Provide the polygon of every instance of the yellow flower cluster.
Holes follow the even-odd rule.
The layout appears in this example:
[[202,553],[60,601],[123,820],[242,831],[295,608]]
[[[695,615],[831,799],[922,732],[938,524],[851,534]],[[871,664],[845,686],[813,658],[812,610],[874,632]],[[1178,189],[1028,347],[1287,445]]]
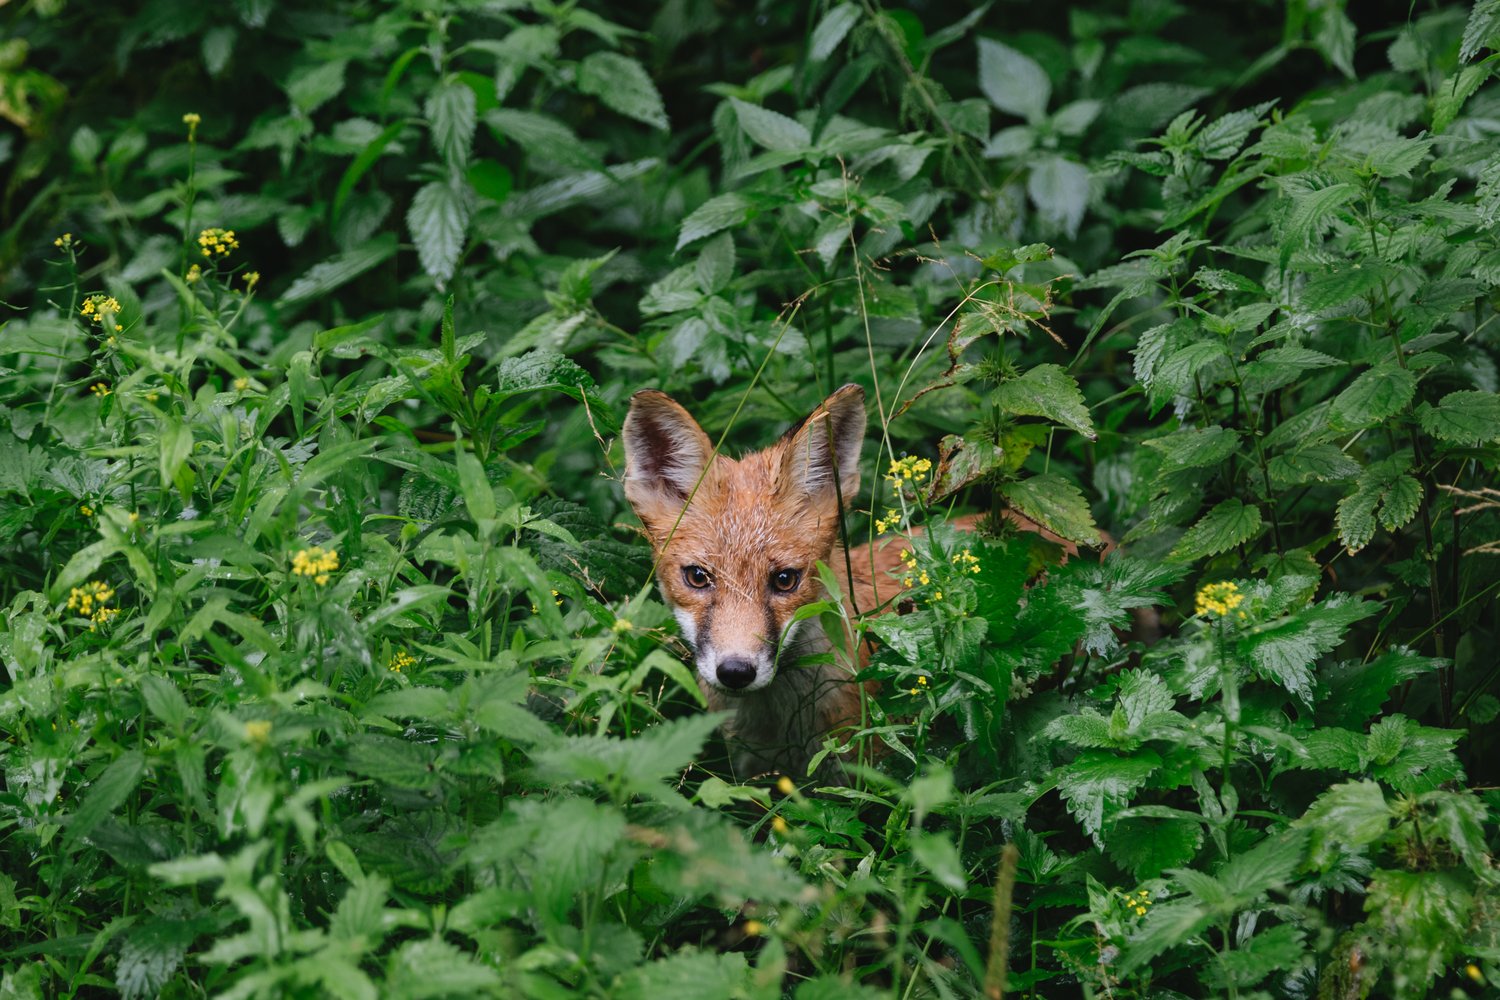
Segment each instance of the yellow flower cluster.
[[190,112],[182,115],[182,122],[189,126],[190,130],[196,128],[201,122],[201,116],[197,113]]
[[263,745],[268,742],[273,726],[271,720],[249,720],[244,723],[244,735],[247,741],[256,744]]
[[[563,603],[562,597],[556,589],[552,589],[550,593],[554,600],[555,605],[561,607]],[[531,607],[531,613],[535,614],[539,613],[539,609],[537,605],[533,604]]]
[[898,526],[901,521],[901,515],[899,511],[888,508],[885,517],[875,520],[875,529],[877,534],[882,534]]
[[252,289],[257,285],[260,280],[260,275],[258,271],[248,271],[242,276],[246,286],[247,291]]
[[71,248],[73,241],[71,233],[65,233],[54,240],[54,246],[64,249]]
[[617,618],[610,628],[616,633],[623,633],[631,630],[635,627],[630,620],[625,618]]
[[[1221,616],[1226,616],[1243,602],[1244,596],[1232,580],[1207,585],[1200,589],[1196,596],[1196,614],[1201,615],[1212,613]],[[1239,617],[1244,618],[1244,612],[1240,612]]]
[[931,470],[932,464],[929,459],[912,456],[905,456],[891,462],[886,478],[896,484],[907,481],[917,484],[923,481]]
[[1145,916],[1152,903],[1149,890],[1142,889],[1133,894],[1125,894],[1125,905],[1138,917]]
[[331,574],[339,568],[339,557],[335,550],[314,546],[294,553],[292,564],[293,574],[301,576],[312,577],[319,586],[328,584]]
[[226,256],[239,247],[234,231],[215,227],[202,230],[198,238],[203,257]]
[[192,284],[196,283],[201,279],[202,275],[201,265],[194,263],[189,268],[183,279],[188,283]]
[[80,587],[72,587],[66,609],[75,611],[91,621],[90,631],[94,631],[99,624],[106,624],[119,614],[118,609],[108,607],[108,603],[115,595],[114,589],[102,581],[91,581]]
[[910,549],[903,549],[899,554],[905,574],[902,579],[903,587],[910,588],[919,583],[925,587],[931,580],[926,572],[918,569],[918,563],[915,555]]
[[955,553],[950,561],[962,571],[966,571],[976,574],[980,573],[980,560],[966,547],[961,552]]
[[121,305],[116,298],[101,293],[92,295],[85,299],[80,309],[80,314],[94,324],[111,324],[116,331],[121,330],[122,326],[115,321],[121,310]]
[[391,658],[388,669],[392,672],[402,673],[404,669],[417,663],[417,659],[405,650],[397,650]]
[[237,391],[246,391],[250,386],[249,378],[241,377],[235,379],[233,382],[233,388]]
[[80,505],[79,510],[84,517],[93,517],[95,513],[94,509],[89,504],[85,503]]
[[908,693],[914,696],[920,694],[922,689],[926,688],[929,682],[926,676],[919,675],[916,682],[918,686],[908,689]]
[[90,392],[97,397],[102,398],[111,394],[111,388],[106,384],[101,382],[93,384],[90,388]]

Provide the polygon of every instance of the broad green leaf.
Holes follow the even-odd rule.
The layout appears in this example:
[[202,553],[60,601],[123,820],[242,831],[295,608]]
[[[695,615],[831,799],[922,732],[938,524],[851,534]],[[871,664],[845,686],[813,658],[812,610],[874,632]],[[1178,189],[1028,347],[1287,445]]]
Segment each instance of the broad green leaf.
[[393,954],[387,962],[387,974],[382,994],[396,1000],[435,1000],[456,995],[489,995],[501,988],[502,982],[499,972],[448,942],[435,937],[423,940],[409,941]]
[[860,9],[857,4],[850,2],[843,2],[829,9],[812,32],[808,45],[808,59],[813,62],[822,62],[830,57],[860,18]]
[[1316,312],[1338,306],[1376,290],[1392,278],[1395,269],[1374,260],[1357,260],[1346,265],[1336,267],[1310,280],[1301,291],[1298,301],[1303,309]]
[[130,750],[120,755],[89,783],[79,806],[69,818],[64,843],[72,844],[88,836],[95,828],[124,803],[144,775],[146,768],[145,758],[139,750]]
[[731,102],[741,128],[753,141],[769,150],[783,152],[800,152],[810,148],[812,138],[806,127],[795,120],[779,113],[733,98]]
[[1172,818],[1132,816],[1120,819],[1109,828],[1105,836],[1107,854],[1141,881],[1160,877],[1164,870],[1189,864],[1204,841],[1201,823]]
[[1376,365],[1359,376],[1333,399],[1329,412],[1331,426],[1344,431],[1357,430],[1383,423],[1403,410],[1411,401],[1416,391],[1416,378],[1411,371],[1387,360]]
[[1216,961],[1218,974],[1242,990],[1256,986],[1274,973],[1291,974],[1293,970],[1313,964],[1313,957],[1305,943],[1306,931],[1293,923],[1282,923],[1263,930],[1246,942],[1238,943],[1234,949],[1221,952]]
[[707,200],[684,219],[679,233],[675,249],[680,250],[689,243],[731,227],[737,227],[748,221],[752,214],[752,205],[741,195],[731,192]]
[[148,710],[160,721],[173,730],[181,730],[189,719],[190,708],[178,687],[171,679],[156,675],[148,675],[141,680],[141,692]]
[[1422,656],[1405,647],[1395,647],[1368,662],[1350,661],[1319,669],[1320,687],[1326,687],[1327,695],[1319,694],[1318,718],[1320,723],[1362,727],[1368,719],[1375,715],[1399,684],[1442,667],[1447,661],[1437,658]]
[[915,830],[911,833],[913,857],[937,883],[955,893],[962,893],[967,885],[966,872],[961,858],[949,835],[944,832],[931,832]]
[[314,60],[297,66],[286,75],[284,87],[295,108],[305,116],[338,96],[344,87],[347,59]]
[[1051,82],[1045,70],[1029,56],[994,39],[980,38],[978,43],[979,85],[982,92],[1000,110],[1036,123],[1044,118],[1051,94]]
[[1419,872],[1382,869],[1373,873],[1365,897],[1366,926],[1377,933],[1381,940],[1400,943],[1389,951],[1396,997],[1417,998],[1430,996],[1429,986],[1439,973],[1453,964],[1459,953],[1467,950],[1474,901],[1473,890],[1460,873],[1450,870]]
[[1161,766],[1160,756],[1148,750],[1142,750],[1129,757],[1119,757],[1098,751],[1087,750],[1081,753],[1077,759],[1054,772],[1058,789],[1070,812],[1095,842],[1102,845],[1101,832],[1109,815],[1125,807],[1131,798]]
[[1309,482],[1334,482],[1347,480],[1359,474],[1361,466],[1336,446],[1331,444],[1315,444],[1305,448],[1272,457],[1266,465],[1274,486],[1282,487],[1298,485]]
[[1238,433],[1218,425],[1208,427],[1182,429],[1164,437],[1150,439],[1141,443],[1157,451],[1163,456],[1164,466],[1167,470],[1214,466],[1225,460],[1238,449]]
[[394,234],[386,233],[349,252],[335,255],[311,267],[291,284],[278,300],[281,307],[295,307],[321,297],[342,286],[384,262],[394,255],[399,247]]
[[424,271],[442,288],[452,278],[463,246],[469,219],[468,197],[449,182],[435,181],[423,186],[417,193],[407,214],[407,221]]
[[1035,162],[1028,175],[1027,192],[1042,218],[1047,224],[1059,227],[1070,236],[1076,235],[1088,205],[1090,189],[1090,172],[1086,166],[1059,156],[1050,156]]
[[1259,533],[1262,523],[1262,516],[1258,507],[1230,498],[1220,502],[1184,533],[1170,554],[1173,559],[1188,561],[1219,554],[1250,540]]
[[1353,183],[1341,182],[1292,197],[1292,206],[1281,225],[1280,266],[1285,267],[1294,252],[1302,248],[1328,225],[1336,211],[1359,195],[1359,189]]
[[1341,643],[1350,625],[1374,614],[1380,609],[1377,603],[1338,594],[1321,604],[1305,608],[1286,618],[1245,634],[1238,642],[1239,653],[1250,661],[1258,672],[1279,684],[1307,704],[1312,704],[1314,698],[1312,669],[1318,657],[1331,651]]
[[467,164],[477,124],[476,99],[474,91],[466,84],[454,77],[440,83],[429,93],[424,109],[431,131],[433,144],[450,168],[460,170]]
[[607,994],[621,1000],[727,1000],[744,995],[749,972],[745,957],[738,952],[718,953],[685,949],[661,959],[638,966],[616,979]]
[[1070,428],[1092,441],[1096,438],[1086,401],[1074,378],[1058,364],[1043,364],[1033,367],[1020,376],[1002,383],[992,394],[992,403],[1003,412],[1015,415],[1043,417]]
[[1446,394],[1435,407],[1425,403],[1418,408],[1418,419],[1424,431],[1439,439],[1457,444],[1473,446],[1500,439],[1500,393],[1475,390],[1462,390]]
[[578,65],[577,84],[581,92],[596,96],[608,107],[621,114],[663,131],[669,129],[669,123],[659,91],[644,67],[636,59],[614,52],[595,52],[585,57]]
[[485,113],[484,122],[500,138],[514,142],[526,151],[529,156],[540,160],[553,162],[577,169],[596,168],[601,165],[599,159],[567,125],[550,116],[511,108],[495,108]]
[[1052,473],[1042,473],[1023,479],[1006,482],[1000,488],[1000,492],[1010,506],[1047,529],[1064,538],[1082,545],[1091,546],[1099,544],[1099,534],[1086,500],[1078,487],[1060,476]]
[[1311,840],[1309,862],[1320,870],[1326,870],[1340,859],[1343,852],[1349,850],[1360,851],[1379,840],[1389,831],[1396,816],[1380,788],[1374,781],[1362,780],[1335,785],[1316,799],[1293,825],[1308,829]]

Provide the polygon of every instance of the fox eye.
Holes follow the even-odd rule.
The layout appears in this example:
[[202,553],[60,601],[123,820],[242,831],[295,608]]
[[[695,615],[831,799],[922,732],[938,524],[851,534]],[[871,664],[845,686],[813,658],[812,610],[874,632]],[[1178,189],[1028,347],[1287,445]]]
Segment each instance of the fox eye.
[[781,569],[773,573],[771,577],[771,583],[774,590],[784,593],[791,592],[798,587],[802,575],[800,571],[795,569]]
[[694,565],[683,567],[683,576],[686,583],[694,589],[704,589],[712,585],[712,576],[704,568]]

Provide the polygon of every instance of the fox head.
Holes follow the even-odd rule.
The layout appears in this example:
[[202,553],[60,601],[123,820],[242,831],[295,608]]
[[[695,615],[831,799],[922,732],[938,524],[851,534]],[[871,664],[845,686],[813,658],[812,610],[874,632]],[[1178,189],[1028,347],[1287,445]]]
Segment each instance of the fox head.
[[850,499],[859,490],[859,457],[866,424],[863,388],[850,384],[836,391],[771,447],[736,460],[715,454],[711,440],[684,408],[659,390],[641,390],[633,396],[622,434],[626,456],[624,493],[645,527],[655,552],[660,587],[694,653],[696,670],[704,685],[730,692],[754,692],[772,683],[781,647],[791,638],[793,614],[801,607],[824,596],[815,571],[817,561],[829,561],[838,537],[840,497]]

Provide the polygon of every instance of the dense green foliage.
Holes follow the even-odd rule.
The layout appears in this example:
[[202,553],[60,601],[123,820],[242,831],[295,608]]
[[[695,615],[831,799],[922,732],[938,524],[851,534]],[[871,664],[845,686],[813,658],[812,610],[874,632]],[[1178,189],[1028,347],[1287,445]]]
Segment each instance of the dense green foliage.
[[[1500,83],[1500,5],[1102,1],[1082,6],[668,1],[659,5],[445,0],[102,4],[33,0],[0,7],[0,303],[0,997],[945,997],[1024,996],[1360,998],[1477,995],[1500,979],[1500,614]],[[850,380],[869,390],[873,431],[848,527],[854,541],[921,524],[904,612],[854,622],[877,643],[866,728],[829,739],[849,785],[732,773],[620,495],[618,430],[631,391],[656,385],[684,401],[728,450],[759,445]],[[1033,534],[957,534],[948,514],[1011,509],[1081,543],[1103,526],[1124,546],[1064,564]],[[1155,607],[1163,637],[1128,632],[1134,611]]]

